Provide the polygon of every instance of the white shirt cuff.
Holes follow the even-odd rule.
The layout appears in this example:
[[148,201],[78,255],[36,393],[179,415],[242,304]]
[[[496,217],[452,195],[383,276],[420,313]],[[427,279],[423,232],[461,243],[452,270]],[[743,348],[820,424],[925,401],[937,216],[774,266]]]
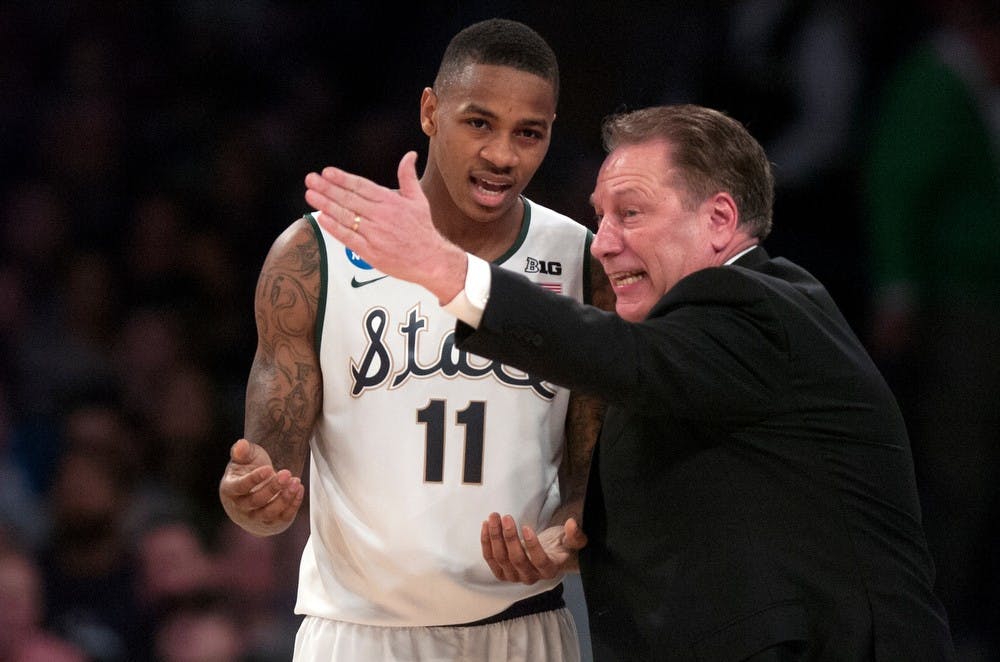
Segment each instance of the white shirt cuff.
[[473,254],[466,253],[468,262],[464,288],[453,299],[443,306],[443,309],[474,328],[478,328],[489,297],[491,285],[491,273],[489,263]]

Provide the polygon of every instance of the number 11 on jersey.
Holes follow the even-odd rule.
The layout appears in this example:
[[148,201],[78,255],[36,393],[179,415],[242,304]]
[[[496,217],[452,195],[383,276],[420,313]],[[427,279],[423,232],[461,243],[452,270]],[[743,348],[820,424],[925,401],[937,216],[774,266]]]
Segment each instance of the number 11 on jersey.
[[[455,412],[456,424],[465,427],[464,463],[462,478],[463,484],[481,484],[483,460],[485,401],[470,401],[465,409]],[[425,481],[443,483],[446,401],[434,399],[424,408],[417,411],[417,422],[426,425],[425,444]]]

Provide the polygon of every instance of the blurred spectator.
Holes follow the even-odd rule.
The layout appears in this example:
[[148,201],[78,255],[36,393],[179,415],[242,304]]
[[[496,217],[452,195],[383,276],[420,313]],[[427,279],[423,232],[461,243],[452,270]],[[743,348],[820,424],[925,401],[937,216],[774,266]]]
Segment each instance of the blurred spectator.
[[[20,292],[12,310],[5,311],[11,365],[21,397],[17,400],[27,416],[51,416],[61,398],[105,371],[102,354],[83,337],[77,337],[67,310],[67,298],[63,286],[74,276],[72,260],[66,260],[72,249],[70,215],[61,191],[45,180],[27,180],[11,188],[0,210],[1,235],[0,256],[4,257],[10,274],[20,279]],[[103,296],[114,296],[113,292],[104,291]]]
[[106,662],[114,662],[140,659],[146,635],[142,630],[134,587],[134,564],[123,530],[125,512],[130,503],[129,480],[112,455],[83,449],[71,449],[62,456],[49,494],[53,528],[51,538],[40,559],[45,579],[45,594],[49,602],[47,626],[86,651],[90,657]]
[[216,575],[219,579],[221,590],[234,605],[239,605],[241,626],[247,654],[257,661],[291,659],[295,636],[302,618],[293,614],[297,581],[297,560],[300,556],[305,540],[295,536],[259,537],[249,534],[227,519],[221,526],[215,558]]
[[857,141],[852,126],[864,76],[865,63],[859,33],[861,19],[851,3],[834,0],[746,0],[729,4],[728,59],[722,78],[733,87],[722,91],[725,105],[742,116],[754,132],[768,147],[768,153],[775,164],[776,184],[789,193],[807,185],[821,182],[823,175],[844,168],[846,156]]
[[60,410],[63,434],[62,446],[64,454],[79,453],[109,460],[122,476],[122,481],[131,484],[142,468],[142,454],[128,419],[122,409],[112,383],[100,388],[95,388],[80,392],[71,398],[67,398]]
[[154,420],[158,399],[162,394],[164,386],[162,378],[188,361],[190,347],[183,316],[169,306],[156,303],[144,303],[130,308],[123,319],[115,345],[116,357],[116,377],[121,389],[123,406],[143,420]]
[[215,590],[221,582],[214,572],[212,561],[195,526],[181,516],[158,515],[143,525],[137,535],[135,550],[137,571],[136,576],[136,595],[144,615],[152,621],[163,610],[174,601]]
[[775,216],[779,221],[768,241],[773,253],[798,260],[823,281],[850,322],[859,328],[861,308],[854,294],[864,276],[865,261],[855,248],[859,244],[862,228],[859,218],[861,206],[854,167],[861,146],[856,128],[867,77],[867,59],[862,45],[865,4],[839,0],[730,0],[726,2],[728,18],[717,61],[717,83],[704,91],[708,106],[722,109],[745,124],[766,150],[773,163],[776,190]]
[[103,251],[88,249],[79,249],[65,256],[66,272],[57,295],[67,334],[78,341],[81,346],[79,353],[93,355],[96,366],[95,372],[104,378],[110,375],[110,365],[113,360],[110,350],[120,318],[120,307],[122,303],[119,296],[117,275],[111,258]]
[[[41,500],[31,488],[26,472],[17,463],[10,450],[10,443],[16,432],[7,384],[0,379],[0,544],[7,537],[18,541],[22,547],[31,551],[39,549],[48,535],[48,518]],[[0,660],[5,659],[0,654]]]
[[190,223],[187,209],[181,200],[165,191],[159,191],[138,197],[131,211],[129,224],[122,236],[121,253],[123,257],[128,290],[126,294],[129,305],[154,305],[175,306],[190,314],[194,305],[194,283],[184,267],[186,257]]
[[163,485],[168,486],[203,521],[217,527],[221,517],[221,510],[218,504],[218,475],[213,462],[226,460],[229,444],[221,423],[220,404],[212,377],[207,371],[191,364],[182,364],[159,374],[160,387],[157,397],[149,401],[150,429],[156,440],[156,447],[150,450],[156,462],[150,467],[152,475],[157,477]]
[[0,209],[0,226],[2,230],[0,252],[8,262],[22,268],[29,278],[34,296],[23,313],[42,317],[46,311],[44,307],[56,293],[57,285],[63,273],[63,258],[71,248],[72,230],[70,209],[63,190],[49,179],[25,177],[11,182]]
[[128,68],[121,65],[130,61],[124,48],[127,43],[127,26],[116,16],[99,17],[98,10],[81,3],[58,3],[50,9],[53,36],[59,40],[63,58],[52,60],[52,84],[42,94],[44,102],[38,109],[39,121],[36,150],[32,165],[58,185],[73,214],[75,240],[96,245],[112,236],[121,228],[121,206],[125,198],[124,192],[132,172],[126,165],[125,138],[127,106],[126,85]]
[[180,597],[165,607],[159,620],[153,637],[154,653],[157,662],[256,662],[257,658],[246,656],[246,635],[241,615],[227,600],[216,594],[205,593]]
[[995,401],[1000,388],[1000,184],[1000,4],[992,0],[934,0],[928,4],[941,22],[930,38],[915,45],[886,81],[874,120],[866,171],[873,273],[877,276],[870,341],[875,358],[882,364],[900,396],[911,430],[928,540],[937,563],[939,592],[950,614],[955,641],[962,660],[1000,660],[1000,566],[997,551],[1000,540],[1000,414]]
[[89,662],[87,655],[80,649],[44,628],[43,623],[45,606],[40,573],[30,556],[11,549],[0,549],[0,605],[4,605],[0,612],[0,660],[7,662]]
[[10,441],[10,451],[27,473],[33,490],[39,494],[47,488],[59,453],[59,423],[55,418],[64,401],[77,392],[99,384],[111,376],[110,349],[107,342],[115,322],[112,303],[116,296],[108,261],[99,253],[74,253],[69,211],[58,188],[44,180],[29,179],[13,185],[0,210],[0,219],[3,223],[0,251],[0,294],[4,310],[0,314],[0,344],[19,433]]
[[279,546],[275,540],[237,534],[227,527],[222,531],[215,553],[210,552],[198,527],[187,517],[166,515],[154,518],[141,527],[136,543],[137,573],[137,595],[152,638],[152,652],[158,661],[223,662],[229,660],[245,662],[277,662],[291,659],[293,642],[298,623],[289,618],[289,600],[294,600],[294,587],[291,597],[282,594],[296,585],[277,574]]
[[[243,412],[242,399],[248,369],[247,356],[252,355],[254,346],[253,335],[246,332],[251,317],[246,310],[245,295],[253,289],[242,280],[247,277],[231,246],[216,228],[203,227],[191,234],[186,244],[184,269],[191,277],[197,289],[200,304],[191,323],[192,354],[209,369],[218,381],[222,420],[242,422]],[[237,402],[231,402],[237,389]]]

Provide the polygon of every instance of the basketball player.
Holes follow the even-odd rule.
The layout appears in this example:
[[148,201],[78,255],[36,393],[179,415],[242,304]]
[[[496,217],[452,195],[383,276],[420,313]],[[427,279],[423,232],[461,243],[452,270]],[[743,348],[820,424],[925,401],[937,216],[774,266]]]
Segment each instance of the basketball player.
[[[603,407],[512,368],[454,349],[454,321],[423,288],[378,273],[307,216],[291,225],[273,245],[260,275],[255,304],[259,341],[247,389],[245,437],[234,444],[220,487],[220,498],[231,519],[255,535],[273,535],[288,528],[304,500],[304,461],[310,456],[309,493],[310,536],[301,561],[296,612],[306,615],[295,643],[295,660],[579,660],[576,628],[561,596],[560,576],[531,585],[502,583],[493,578],[475,535],[485,515],[495,510],[515,515],[517,521],[540,529],[579,516],[591,449]],[[548,150],[559,89],[557,60],[544,39],[522,23],[493,18],[458,32],[446,50],[433,86],[422,91],[419,120],[430,142],[421,184],[441,233],[468,251],[527,276],[545,287],[584,301],[593,292],[611,308],[606,278],[589,256],[591,231],[521,195]]]

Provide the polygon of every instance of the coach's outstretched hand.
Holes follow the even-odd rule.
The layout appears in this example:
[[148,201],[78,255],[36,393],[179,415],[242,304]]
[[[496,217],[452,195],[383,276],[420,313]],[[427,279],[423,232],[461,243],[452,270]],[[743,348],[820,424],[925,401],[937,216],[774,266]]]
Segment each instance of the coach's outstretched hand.
[[550,579],[561,573],[578,570],[577,552],[587,544],[587,538],[574,519],[569,517],[563,526],[551,526],[536,534],[530,526],[523,526],[519,537],[516,521],[509,515],[502,516],[492,512],[482,525],[481,532],[482,555],[496,577],[503,581],[532,584],[542,579]]
[[434,226],[428,202],[416,174],[416,153],[411,151],[404,155],[398,167],[399,190],[393,190],[334,167],[323,168],[322,173],[310,173],[305,177],[307,203],[320,212],[317,221],[339,241],[363,258],[367,263],[386,274],[423,286],[445,304],[463,289],[468,260],[463,250],[443,237]]
[[287,529],[294,519],[303,501],[305,491],[300,479],[286,469],[276,471],[265,448],[241,438],[231,448],[230,458],[219,486],[220,499],[226,512],[233,521],[250,533],[259,536],[274,535]]

